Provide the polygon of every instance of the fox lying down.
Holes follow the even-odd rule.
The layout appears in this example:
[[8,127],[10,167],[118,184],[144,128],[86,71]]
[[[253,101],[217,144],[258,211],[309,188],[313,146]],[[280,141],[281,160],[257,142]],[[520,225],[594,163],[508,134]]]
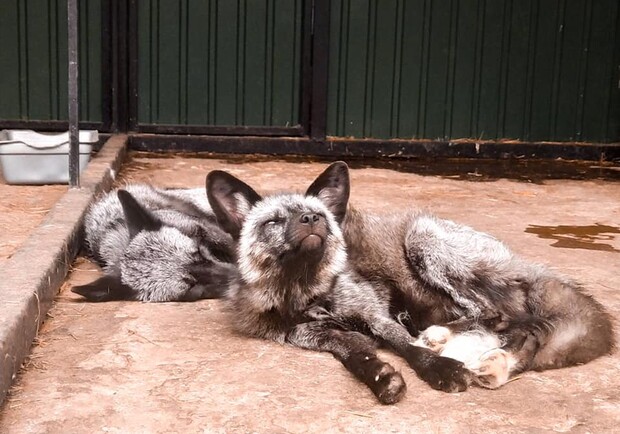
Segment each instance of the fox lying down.
[[400,374],[376,356],[375,339],[386,343],[408,362],[420,378],[434,388],[448,392],[463,391],[472,383],[496,389],[521,371],[558,368],[583,363],[610,352],[613,346],[612,325],[602,306],[572,282],[515,256],[506,246],[490,236],[426,213],[407,213],[379,216],[348,208],[349,180],[347,164],[338,161],[327,168],[310,186],[305,194],[279,194],[263,197],[244,182],[223,171],[212,171],[207,178],[207,196],[219,223],[237,241],[238,276],[232,280],[227,296],[235,328],[250,335],[313,350],[330,352],[384,404],[397,403],[407,388]]
[[518,257],[493,237],[426,213],[410,212],[386,215],[369,214],[349,207],[349,178],[347,164],[338,161],[327,168],[303,194],[277,194],[263,197],[242,181],[223,171],[212,171],[207,178],[207,190],[162,190],[147,186],[134,186],[112,193],[91,208],[84,224],[90,253],[105,267],[103,278],[73,290],[91,300],[132,299],[147,301],[195,300],[201,298],[224,297],[234,326],[245,334],[313,350],[330,352],[384,404],[399,402],[407,388],[400,373],[377,357],[375,345],[378,340],[389,345],[433,388],[449,392],[462,391],[472,384],[495,389],[522,371],[558,368],[583,363],[612,351],[614,344],[611,320],[600,304],[583,292],[576,283]]
[[198,299],[220,297],[225,290],[229,275],[234,272],[234,243],[231,237],[218,226],[203,189],[175,189],[165,190],[142,184],[134,184],[107,194],[91,206],[85,215],[84,232],[87,250],[104,270],[104,275],[90,284],[73,287],[73,291],[92,301],[127,300],[156,301],[193,301]]

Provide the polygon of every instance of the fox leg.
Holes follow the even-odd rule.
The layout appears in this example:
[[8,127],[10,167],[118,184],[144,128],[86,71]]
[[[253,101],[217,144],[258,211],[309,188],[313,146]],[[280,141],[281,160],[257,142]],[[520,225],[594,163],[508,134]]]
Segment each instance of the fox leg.
[[401,324],[388,317],[379,316],[366,321],[368,326],[373,334],[387,343],[400,355],[404,358],[419,377],[434,389],[446,392],[460,392],[466,390],[471,381],[472,373],[459,361],[438,355],[432,350],[415,345],[415,340]]
[[432,351],[443,358],[449,358],[463,363],[466,368],[474,374],[472,378],[474,383],[487,388],[497,388],[508,381],[516,367],[521,365],[518,361],[516,355],[502,348],[500,338],[493,333],[481,329],[458,332],[453,332],[450,328],[443,326],[431,326],[422,332],[413,345]]
[[406,385],[400,373],[395,370],[392,366],[378,358],[373,340],[357,332],[337,329],[330,321],[313,321],[296,325],[286,336],[286,342],[297,347],[318,351],[330,352],[359,380],[368,386],[382,404],[393,404],[399,402],[406,393]]
[[450,341],[455,337],[474,330],[478,330],[487,329],[491,331],[497,331],[502,329],[506,326],[506,322],[499,316],[494,316],[489,318],[471,319],[466,317],[462,317],[456,320],[440,325],[433,325],[420,332],[414,344],[419,347],[428,348],[437,353],[440,354],[446,345]]
[[508,329],[497,337],[502,344],[501,347],[489,349],[481,354],[478,360],[468,364],[469,369],[476,374],[476,384],[483,387],[493,389],[498,388],[519,374],[530,369],[534,359],[540,347],[540,333],[523,330]]
[[[511,377],[527,369],[537,349],[537,338],[532,334],[527,334],[520,330],[510,329],[510,324],[500,318],[494,318],[482,321],[475,321],[464,318],[442,325],[434,325],[421,332],[414,344],[419,347],[428,348],[441,356],[461,361],[474,375],[473,382],[483,387],[490,388],[496,388],[506,383]],[[504,329],[503,333],[497,332]]]

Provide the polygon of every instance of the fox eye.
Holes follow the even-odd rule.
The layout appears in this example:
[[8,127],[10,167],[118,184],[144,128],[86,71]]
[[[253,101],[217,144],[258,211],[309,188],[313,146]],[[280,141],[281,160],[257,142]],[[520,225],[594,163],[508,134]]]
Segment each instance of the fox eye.
[[267,226],[273,226],[281,224],[284,220],[280,218],[273,218],[264,222],[264,225]]

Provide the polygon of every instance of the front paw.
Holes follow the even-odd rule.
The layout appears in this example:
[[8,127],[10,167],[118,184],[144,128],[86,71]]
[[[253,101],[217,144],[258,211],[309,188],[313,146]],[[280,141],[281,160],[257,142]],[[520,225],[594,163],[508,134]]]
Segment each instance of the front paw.
[[369,353],[354,353],[342,361],[345,365],[354,375],[365,383],[369,387],[380,402],[387,405],[399,402],[404,396],[406,392],[406,384],[401,374],[397,371],[389,364],[382,361],[375,354]]
[[476,376],[476,383],[483,387],[491,389],[495,389],[503,385],[508,381],[510,368],[513,364],[511,355],[507,352],[498,348],[489,351],[482,355],[478,361],[469,367]]
[[449,328],[441,326],[433,325],[422,331],[413,345],[420,347],[429,349],[436,353],[440,353],[449,340],[451,340],[453,336],[451,331]]
[[402,399],[406,392],[406,384],[400,373],[395,370],[392,366],[387,363],[384,363],[377,372],[374,378],[374,385],[371,386],[371,389],[381,403],[386,405],[398,403]]
[[450,393],[461,392],[466,390],[471,383],[474,375],[465,367],[463,363],[453,359],[445,357],[435,357],[425,368],[418,371],[418,376],[427,383],[434,389]]

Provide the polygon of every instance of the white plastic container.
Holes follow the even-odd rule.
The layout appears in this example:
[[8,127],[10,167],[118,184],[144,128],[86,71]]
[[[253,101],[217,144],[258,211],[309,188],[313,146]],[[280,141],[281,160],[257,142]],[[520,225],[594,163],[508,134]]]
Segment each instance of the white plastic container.
[[[8,184],[48,184],[69,183],[69,133],[40,133],[29,130],[1,130],[0,135],[0,164],[3,176]],[[89,161],[92,145],[98,141],[98,130],[80,130],[79,135],[79,150],[80,172],[85,168]]]

